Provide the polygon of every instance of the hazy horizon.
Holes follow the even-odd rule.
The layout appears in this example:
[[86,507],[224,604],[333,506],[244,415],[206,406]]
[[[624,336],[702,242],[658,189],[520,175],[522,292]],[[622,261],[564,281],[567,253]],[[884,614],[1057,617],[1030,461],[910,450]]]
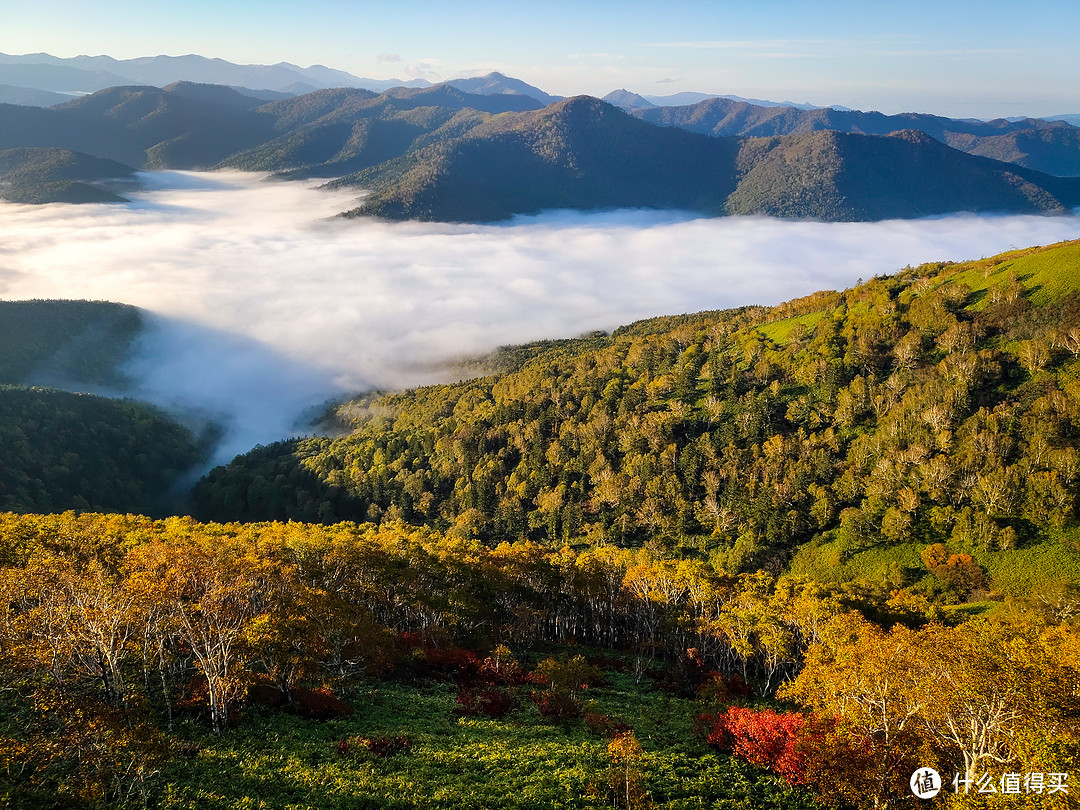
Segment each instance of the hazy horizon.
[[1080,114],[1080,60],[1076,60],[1075,32],[1080,29],[1080,5],[1036,0],[1023,6],[962,0],[952,3],[857,4],[841,0],[812,4],[783,0],[768,5],[736,1],[719,6],[698,0],[686,0],[660,10],[606,1],[588,4],[555,2],[536,6],[456,6],[452,9],[424,0],[405,6],[349,6],[316,0],[299,13],[292,6],[252,2],[167,4],[150,0],[133,16],[128,5],[112,0],[87,5],[65,0],[44,0],[33,4],[16,1],[6,9],[0,52],[12,54],[47,52],[59,57],[105,54],[118,59],[193,53],[243,64],[323,65],[373,79],[422,78],[435,82],[499,71],[559,95],[603,95],[620,87],[648,96],[690,91],[896,113],[917,111],[959,118]]

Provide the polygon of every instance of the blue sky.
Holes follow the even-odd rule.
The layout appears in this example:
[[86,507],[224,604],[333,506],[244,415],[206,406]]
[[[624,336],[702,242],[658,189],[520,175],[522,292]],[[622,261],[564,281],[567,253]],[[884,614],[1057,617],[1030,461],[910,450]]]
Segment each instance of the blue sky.
[[101,0],[9,0],[0,14],[0,52],[12,53],[48,52],[58,56],[107,54],[119,58],[164,54],[197,53],[243,63],[317,63],[376,78],[421,76],[433,81],[498,70],[558,94],[604,94],[618,87],[649,95],[689,90],[898,112],[916,111],[963,117],[1080,113],[1080,2],[1073,0],[1010,2],[959,0],[872,2],[774,0],[652,3],[599,1],[547,2],[524,6],[486,2],[447,3],[418,0],[403,4],[229,0],[176,2]]

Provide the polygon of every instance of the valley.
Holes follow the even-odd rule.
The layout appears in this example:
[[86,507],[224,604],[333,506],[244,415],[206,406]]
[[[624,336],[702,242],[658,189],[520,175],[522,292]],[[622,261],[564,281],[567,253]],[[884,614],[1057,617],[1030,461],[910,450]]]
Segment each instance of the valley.
[[[1080,759],[1080,133],[1074,114],[1075,48],[1044,25],[1031,37],[1037,9],[949,8],[781,9],[766,21],[736,5],[646,16],[624,6],[482,13],[411,6],[290,10],[220,6],[208,14],[149,5],[144,20],[125,8],[112,27],[156,41],[208,42],[217,30],[263,65],[186,55],[0,53],[0,806],[19,810],[389,808],[915,810],[931,792],[949,810],[1072,808]],[[114,42],[89,33],[117,12],[107,0],[79,19],[87,43]],[[3,35],[18,42],[38,16],[13,7]],[[63,42],[60,18],[32,40]],[[552,62],[534,43],[577,51]],[[748,95],[701,93],[684,78]]]

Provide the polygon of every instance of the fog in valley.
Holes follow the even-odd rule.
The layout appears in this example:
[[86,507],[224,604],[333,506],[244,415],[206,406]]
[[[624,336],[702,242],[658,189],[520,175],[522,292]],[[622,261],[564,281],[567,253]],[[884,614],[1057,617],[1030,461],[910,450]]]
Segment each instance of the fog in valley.
[[304,431],[303,416],[331,397],[373,388],[395,388],[461,376],[447,364],[505,344],[607,330],[643,317],[753,304],[773,304],[824,288],[841,289],[867,278],[926,261],[973,259],[1014,248],[1080,237],[1080,217],[962,215],[924,220],[834,224],[754,218],[710,219],[675,213],[628,211],[588,214],[557,212],[489,226],[401,223],[337,219],[334,214],[355,205],[355,193],[315,190],[311,184],[274,182],[238,173],[141,173],[144,186],[128,205],[40,206],[0,205],[0,297],[110,300],[140,306],[152,314],[126,370],[134,380],[130,393],[168,409],[221,423],[227,434],[213,460],[219,463],[254,446]]

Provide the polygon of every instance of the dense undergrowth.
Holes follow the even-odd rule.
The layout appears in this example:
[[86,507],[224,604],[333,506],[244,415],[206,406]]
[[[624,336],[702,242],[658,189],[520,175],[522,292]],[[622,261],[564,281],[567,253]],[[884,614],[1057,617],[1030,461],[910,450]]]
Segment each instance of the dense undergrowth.
[[[885,602],[871,590],[759,573],[738,575],[644,549],[545,547],[525,542],[495,547],[400,525],[227,524],[69,513],[56,516],[0,515],[0,704],[0,797],[11,807],[168,807],[813,807],[815,802],[844,807],[907,807],[906,778],[917,765],[974,776],[1002,767],[1068,773],[1080,739],[1080,608],[1075,588],[999,603],[991,615],[953,609],[897,590]],[[935,577],[950,578],[954,562],[930,545],[920,555]],[[977,742],[955,730],[977,726]],[[971,797],[954,796],[956,807],[972,806]]]
[[[613,807],[609,737],[591,731],[580,719],[564,724],[547,722],[531,703],[505,718],[463,717],[456,713],[456,687],[446,683],[412,684],[388,683],[355,695],[353,717],[320,724],[286,715],[259,714],[218,743],[196,736],[203,746],[192,759],[175,761],[162,772],[162,808],[464,808]],[[590,690],[589,701],[599,712],[621,718],[632,727],[643,751],[636,766],[652,807],[816,808],[808,791],[793,788],[753,766],[709,749],[693,731],[698,702],[674,697],[637,684],[631,676],[610,673],[611,685]],[[406,753],[383,758],[356,744],[356,739],[407,736],[411,743]],[[353,744],[342,753],[342,741]]]

